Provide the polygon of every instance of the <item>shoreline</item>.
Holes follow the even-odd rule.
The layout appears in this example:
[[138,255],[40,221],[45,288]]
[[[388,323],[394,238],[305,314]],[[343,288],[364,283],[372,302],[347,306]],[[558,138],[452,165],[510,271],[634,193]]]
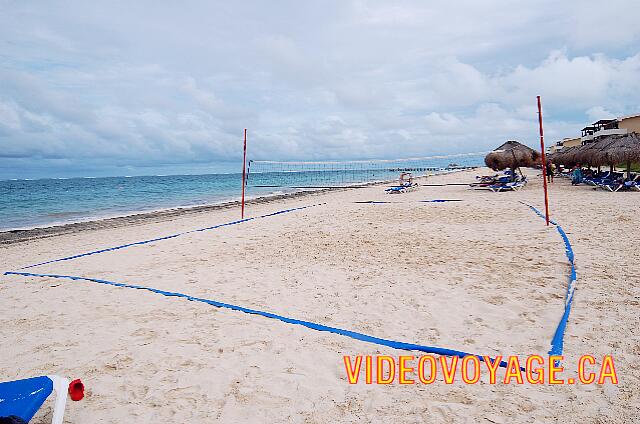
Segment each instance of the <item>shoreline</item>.
[[[50,225],[19,229],[5,230],[0,231],[0,248],[18,243],[40,239],[87,230],[111,228],[120,228],[125,226],[167,221],[177,217],[201,214],[218,210],[230,209],[241,205],[241,200],[231,200],[221,202],[190,206],[182,206],[146,211],[134,212],[115,216],[96,218],[90,218],[81,221],[65,223],[54,223]],[[316,189],[307,189],[302,191],[287,193],[261,195],[245,200],[246,205],[264,204],[286,199],[315,195],[331,192],[368,187],[378,185],[387,184],[394,180],[367,183],[357,186]]]
[[[241,200],[237,199],[190,206],[183,206],[126,213],[119,215],[100,217],[93,217],[73,222],[66,223],[62,222],[28,228],[23,228],[0,230],[0,248],[18,243],[88,230],[111,228],[118,228],[152,222],[161,222],[170,220],[177,217],[201,214],[218,210],[230,209],[241,205]],[[315,187],[301,188],[296,192],[260,195],[246,199],[244,204],[251,205],[269,203],[281,200],[346,190],[363,188],[380,185],[389,184],[397,180],[385,180],[353,184],[345,187],[313,188]],[[418,180],[426,179],[431,176],[444,175],[452,173],[473,170],[473,166],[459,169],[451,169],[414,178]]]

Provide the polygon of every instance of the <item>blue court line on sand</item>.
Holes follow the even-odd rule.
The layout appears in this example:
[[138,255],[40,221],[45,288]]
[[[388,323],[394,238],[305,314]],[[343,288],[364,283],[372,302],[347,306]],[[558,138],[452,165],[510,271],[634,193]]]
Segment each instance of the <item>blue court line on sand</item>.
[[317,206],[324,205],[324,203],[323,203],[288,209],[275,212],[255,217],[247,218],[204,228],[192,230],[167,236],[160,237],[153,239],[129,243],[117,246],[84,253],[62,258],[47,261],[23,267],[19,269],[26,269],[57,262],[66,261],[83,257],[130,247],[175,238],[183,235],[211,230],[219,228],[238,224],[258,219],[270,217],[281,214],[305,209]]
[[[553,224],[563,240],[565,247],[565,253],[570,265],[571,269],[565,297],[565,307],[562,315],[551,342],[551,348],[548,355],[562,355],[565,331],[570,313],[576,285],[577,277],[576,269],[574,260],[575,256],[570,242],[567,235],[561,226],[555,220],[550,220],[550,223]],[[527,206],[543,219],[545,219],[545,215],[535,207],[526,203],[520,202]]]
[[[80,280],[126,288],[144,290],[169,297],[177,297],[186,299],[190,301],[205,303],[220,308],[224,308],[274,319],[290,324],[298,325],[315,330],[333,333],[361,341],[403,350],[416,351],[440,355],[461,357],[474,355],[484,362],[484,356],[451,349],[427,346],[390,340],[376,337],[357,332],[287,317],[272,313],[207,299],[195,297],[177,292],[171,292],[149,287],[97,279],[66,275],[48,274],[39,274],[23,272],[5,272],[4,275],[16,275],[30,277],[52,278],[61,279]],[[504,361],[500,361],[500,366],[505,368],[509,365]]]
[[[8,271],[3,275],[17,275],[29,277],[51,278],[76,280],[80,280],[119,287],[144,290],[170,297],[177,297],[214,306],[279,320],[289,324],[300,325],[314,330],[328,332],[348,337],[357,340],[403,350],[411,350],[440,355],[463,357],[473,355],[466,352],[451,349],[427,346],[384,339],[356,332],[283,316],[264,311],[256,310],[213,300],[195,297],[177,292],[171,292],[149,287],[76,276],[49,274],[40,274]],[[551,221],[563,239],[565,246],[566,255],[571,265],[571,272],[565,300],[565,309],[559,324],[552,339],[550,355],[562,355],[564,334],[572,303],[576,279],[573,250],[565,232],[555,221]],[[146,243],[176,237],[180,235],[217,228],[292,211],[319,205],[312,205],[299,208],[290,209],[252,218],[242,220],[156,239],[116,247],[46,262],[42,264],[72,259],[79,257]],[[521,201],[539,216],[544,218],[541,211]],[[499,366],[504,367],[508,366],[507,362],[501,361]],[[473,354],[482,361],[485,359],[480,355]]]
[[[433,200],[420,200],[416,202],[423,203],[433,203],[454,202],[458,202],[463,200],[457,199],[435,199]],[[353,203],[360,204],[376,204],[405,203],[409,203],[407,202],[401,202],[381,201],[356,201]]]
[[360,204],[384,204],[395,203],[399,203],[397,202],[379,201],[357,201],[353,203]]

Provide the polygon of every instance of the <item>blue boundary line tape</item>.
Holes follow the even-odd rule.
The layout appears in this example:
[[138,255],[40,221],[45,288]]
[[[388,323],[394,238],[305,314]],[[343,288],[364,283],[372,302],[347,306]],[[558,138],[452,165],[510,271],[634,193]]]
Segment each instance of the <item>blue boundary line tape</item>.
[[[550,220],[550,223],[553,224],[563,240],[565,247],[565,253],[569,262],[571,269],[565,297],[565,307],[562,315],[551,342],[551,348],[548,353],[551,355],[562,355],[563,351],[564,336],[574,296],[577,277],[574,253],[570,242],[567,235],[561,226],[555,220]],[[524,202],[520,202],[532,210],[540,217],[545,219],[545,215],[535,207]]]
[[395,203],[399,203],[397,202],[379,201],[356,201],[353,203],[360,204],[384,204]]
[[[427,346],[384,339],[352,331],[287,317],[272,313],[243,307],[213,300],[195,297],[177,292],[171,292],[149,287],[76,276],[6,271],[3,275],[15,275],[32,277],[80,280],[126,288],[144,290],[170,297],[177,297],[218,307],[279,320],[286,323],[302,326],[319,331],[323,331],[345,336],[357,340],[403,350],[411,350],[440,355],[461,357],[473,355],[466,352],[443,348]],[[565,307],[564,312],[554,334],[551,344],[550,355],[561,355],[563,350],[563,340],[575,289],[576,275],[573,250],[566,234],[560,225],[554,221],[550,221],[556,228],[565,243],[565,252],[571,266],[571,272],[565,298]],[[260,218],[264,218],[280,214],[324,204],[325,203],[284,210],[256,217],[240,220],[205,228],[185,232],[163,237],[114,247],[49,261],[22,268],[23,269],[100,253],[177,237],[181,235],[208,230],[241,223]],[[532,205],[521,202],[543,219],[544,215]],[[507,362],[501,361],[499,366],[504,367],[508,366]],[[472,354],[483,361],[485,360],[482,355]]]
[[294,208],[279,211],[255,217],[247,218],[200,229],[192,230],[158,238],[135,242],[117,246],[84,253],[62,258],[47,261],[23,267],[19,269],[26,269],[57,262],[70,260],[97,254],[126,248],[139,245],[142,245],[158,241],[175,238],[183,235],[211,230],[219,228],[238,224],[258,219],[270,217],[281,214],[305,209],[317,206],[324,205],[324,203],[317,204]]
[[[432,200],[419,200],[416,202],[421,203],[437,203],[452,202],[456,202],[463,201],[460,199],[434,199]],[[394,203],[392,204],[405,203],[410,203],[408,202],[403,202],[383,201],[356,201],[353,203],[360,204],[389,204]]]
[[[144,290],[169,297],[177,297],[186,299],[190,301],[205,303],[220,308],[224,308],[274,319],[290,324],[298,325],[315,330],[333,333],[351,338],[356,340],[402,350],[417,351],[439,355],[464,357],[473,355],[466,352],[444,348],[434,347],[390,340],[367,335],[362,333],[291,318],[276,314],[212,300],[190,296],[182,293],[166,291],[154,288],[105,280],[74,276],[51,274],[39,274],[23,272],[9,272],[4,272],[4,275],[14,275],[32,277],[80,280],[126,288]],[[500,361],[500,366],[505,368],[509,365],[504,361]],[[481,360],[485,361],[482,355],[472,354]]]

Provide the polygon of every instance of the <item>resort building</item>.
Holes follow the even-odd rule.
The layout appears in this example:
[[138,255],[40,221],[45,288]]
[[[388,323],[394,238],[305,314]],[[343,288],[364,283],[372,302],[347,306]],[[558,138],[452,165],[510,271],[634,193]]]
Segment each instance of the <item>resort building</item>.
[[555,145],[550,146],[547,150],[548,153],[554,153],[566,148],[577,146],[581,145],[582,143],[581,137],[572,137],[574,138],[567,137],[562,140],[555,143]]
[[613,135],[622,135],[633,132],[640,132],[640,114],[639,114],[616,118],[618,119],[606,119],[595,122],[593,124],[582,129],[581,142],[585,144],[604,136]]
[[590,125],[583,128],[580,137],[566,138],[553,144],[547,148],[547,153],[555,153],[568,148],[590,143],[602,137],[612,135],[622,135],[634,132],[640,133],[640,114],[635,114],[614,119],[603,119],[595,122]]
[[604,119],[597,121],[582,129],[580,137],[566,138],[553,144],[547,148],[547,153],[555,153],[568,148],[590,143],[602,137],[612,135],[622,135],[634,132],[640,133],[640,114],[636,114],[612,119]]
[[636,132],[640,133],[640,114],[634,114],[636,115],[631,115],[624,117],[618,118],[618,125],[620,129],[626,129],[627,133]]

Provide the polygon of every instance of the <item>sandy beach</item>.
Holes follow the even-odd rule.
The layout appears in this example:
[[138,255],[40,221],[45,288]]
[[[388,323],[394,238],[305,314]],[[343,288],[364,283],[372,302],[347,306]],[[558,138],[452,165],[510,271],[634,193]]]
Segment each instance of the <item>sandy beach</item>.
[[[623,423],[640,422],[640,337],[638,333],[640,193],[609,193],[557,179],[550,187],[551,216],[565,229],[576,256],[577,288],[564,342],[565,365],[572,370],[582,354],[614,356],[619,385],[490,385],[484,376],[478,384],[445,384],[441,379],[430,385],[349,385],[342,355],[420,355],[258,316],[150,292],[77,280],[3,275],[0,279],[2,357],[0,375],[4,380],[51,373],[84,380],[88,391],[84,401],[68,403],[64,422],[82,423],[277,422],[312,423],[351,422],[519,423],[542,422]],[[525,170],[531,182],[521,191],[504,193],[472,191],[463,185],[489,169],[478,169],[420,179],[417,191],[385,196],[383,186],[285,196],[250,203],[246,214],[254,220],[29,268],[23,272],[86,277],[177,292],[396,341],[449,348],[484,355],[546,355],[561,316],[570,268],[560,234],[521,202],[544,208],[539,171]],[[233,204],[79,224],[56,229],[0,235],[1,271],[17,271],[30,265],[115,246],[206,228],[238,220],[241,211]],[[46,407],[34,422],[47,422],[51,409]],[[423,202],[436,199],[457,200],[450,202]],[[307,207],[271,216],[277,211]]]

